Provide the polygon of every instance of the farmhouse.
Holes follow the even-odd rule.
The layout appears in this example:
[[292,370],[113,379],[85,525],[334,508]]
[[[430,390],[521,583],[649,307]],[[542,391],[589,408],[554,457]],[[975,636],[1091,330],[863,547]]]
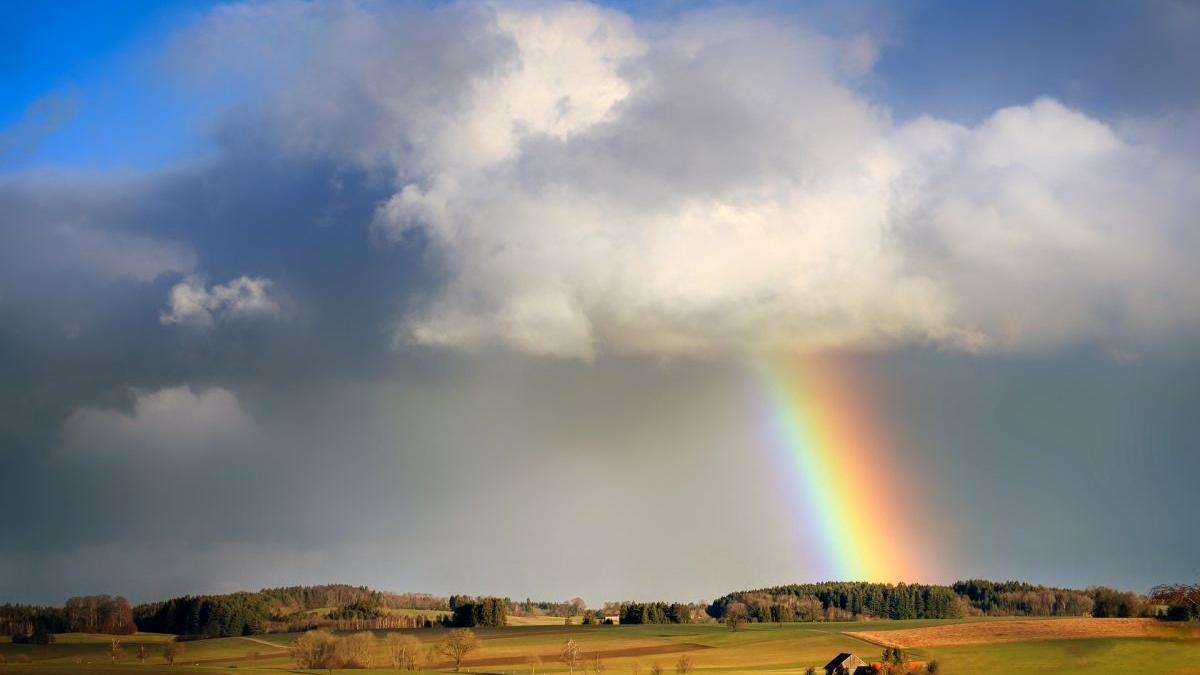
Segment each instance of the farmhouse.
[[604,615],[602,623],[607,624],[611,624],[615,625],[620,623],[620,618],[619,614],[607,614],[609,615]]
[[864,675],[871,670],[869,665],[859,657],[851,653],[840,653],[835,658],[825,665],[824,669],[827,675]]

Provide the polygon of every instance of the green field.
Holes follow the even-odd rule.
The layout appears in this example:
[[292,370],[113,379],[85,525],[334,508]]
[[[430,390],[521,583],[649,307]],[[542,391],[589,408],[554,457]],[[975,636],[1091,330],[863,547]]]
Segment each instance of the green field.
[[[600,675],[623,675],[634,672],[635,662],[643,675],[656,663],[673,675],[676,661],[685,652],[693,658],[696,673],[796,674],[811,666],[821,666],[839,651],[851,651],[868,660],[877,660],[882,648],[847,636],[842,631],[889,630],[962,623],[956,620],[750,625],[734,633],[719,625],[574,626],[533,626],[477,629],[484,646],[470,655],[464,670],[476,673],[530,673],[526,659],[535,654],[543,659],[536,672],[557,673],[568,669],[555,659],[564,640],[577,639],[585,655],[583,668],[576,668],[577,675],[597,675],[591,670],[592,654],[601,653],[604,669]],[[0,672],[51,675],[61,673],[166,673],[211,672],[268,673],[297,672],[285,649],[295,635],[279,634],[186,642],[186,652],[175,666],[162,665],[159,646],[168,636],[146,634],[124,637],[125,657],[114,664],[108,654],[109,639],[105,636],[66,634],[51,646],[0,644],[0,653],[8,663],[0,666]],[[1163,673],[1200,675],[1200,638],[1181,632],[1178,637],[1081,639],[942,647],[908,650],[911,658],[940,661],[943,673],[1089,673],[1094,674]],[[432,645],[443,629],[405,631]],[[151,656],[143,665],[134,656],[138,645],[145,644]],[[380,645],[376,672],[398,672],[382,668],[386,658]],[[32,663],[16,663],[22,654]]]

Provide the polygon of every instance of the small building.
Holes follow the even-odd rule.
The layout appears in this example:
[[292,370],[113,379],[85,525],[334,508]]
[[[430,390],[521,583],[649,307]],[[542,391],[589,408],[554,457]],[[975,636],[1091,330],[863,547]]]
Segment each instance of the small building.
[[604,616],[602,622],[604,624],[609,624],[616,625],[620,623],[620,618],[619,614],[609,614]]
[[823,667],[827,675],[865,675],[870,672],[871,668],[863,659],[851,653],[841,653]]

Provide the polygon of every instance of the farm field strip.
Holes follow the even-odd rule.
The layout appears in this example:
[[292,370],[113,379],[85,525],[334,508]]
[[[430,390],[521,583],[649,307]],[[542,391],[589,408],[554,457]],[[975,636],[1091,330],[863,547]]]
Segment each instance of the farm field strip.
[[1115,619],[1071,618],[1067,619],[1017,619],[1004,621],[965,623],[918,628],[883,631],[846,631],[846,635],[886,647],[917,648],[922,647],[1020,642],[1039,640],[1129,637],[1150,637],[1163,634],[1162,624],[1152,619]]

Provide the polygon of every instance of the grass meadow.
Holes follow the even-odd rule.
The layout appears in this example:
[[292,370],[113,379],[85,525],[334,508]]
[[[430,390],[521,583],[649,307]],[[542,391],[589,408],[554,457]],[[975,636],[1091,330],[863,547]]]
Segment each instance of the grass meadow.
[[[462,671],[474,673],[565,673],[569,668],[556,660],[561,646],[568,638],[577,640],[584,654],[582,666],[575,669],[576,675],[594,675],[594,656],[599,654],[604,668],[598,675],[648,674],[653,663],[661,665],[665,673],[674,675],[676,662],[683,653],[691,656],[697,674],[717,673],[798,674],[810,666],[819,667],[840,651],[851,651],[868,660],[877,660],[883,647],[851,636],[846,632],[882,632],[963,624],[962,619],[839,623],[753,624],[734,632],[717,625],[568,626],[517,626],[477,629],[483,647],[469,655]],[[122,639],[126,655],[115,663],[110,659],[108,636],[65,634],[48,646],[0,644],[0,653],[8,663],[0,666],[0,674],[56,675],[61,673],[168,674],[234,672],[248,674],[322,672],[297,670],[285,650],[295,634],[277,634],[186,642],[185,654],[172,667],[161,662],[161,643],[170,637],[144,633]],[[1200,675],[1200,641],[1194,632],[1178,631],[1139,637],[1104,637],[929,646],[908,649],[909,658],[940,661],[942,673],[1068,673],[1103,674],[1158,673]],[[443,629],[406,630],[431,646],[440,637]],[[400,673],[383,667],[387,658],[380,643],[373,673]],[[151,656],[143,665],[135,657],[138,644],[145,645]],[[433,664],[423,673],[451,670],[444,664]],[[540,657],[541,663],[530,666],[530,656]],[[1004,620],[973,620],[981,624]]]

